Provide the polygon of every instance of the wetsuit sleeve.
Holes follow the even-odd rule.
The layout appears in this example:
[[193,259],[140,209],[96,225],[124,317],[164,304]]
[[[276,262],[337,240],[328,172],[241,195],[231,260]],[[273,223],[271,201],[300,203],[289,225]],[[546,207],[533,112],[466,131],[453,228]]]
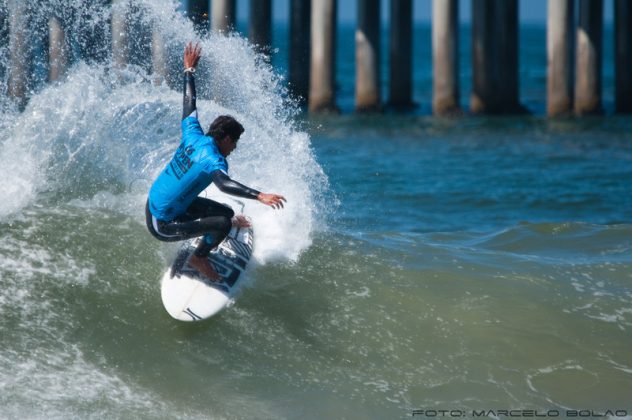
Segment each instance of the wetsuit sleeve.
[[241,184],[233,180],[224,172],[220,170],[216,170],[211,173],[213,182],[222,192],[232,195],[244,198],[252,199],[256,199],[260,193],[259,191],[252,189]]
[[194,75],[193,73],[188,71],[184,73],[184,83],[183,106],[183,111],[182,120],[183,120],[190,116],[196,111],[196,93]]
[[194,75],[192,72],[185,72],[184,75],[183,111],[181,127],[182,125],[182,132],[184,137],[200,135],[204,135],[204,133],[197,118],[196,97],[196,93]]

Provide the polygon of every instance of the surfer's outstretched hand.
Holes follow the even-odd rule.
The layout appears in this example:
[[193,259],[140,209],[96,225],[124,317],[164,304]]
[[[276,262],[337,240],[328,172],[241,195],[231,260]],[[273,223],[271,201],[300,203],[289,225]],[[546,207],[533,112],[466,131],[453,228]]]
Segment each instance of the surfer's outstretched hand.
[[202,50],[198,42],[193,46],[193,42],[189,42],[185,47],[184,56],[184,65],[185,69],[196,68],[200,59]]
[[257,200],[262,203],[270,206],[276,209],[284,208],[284,204],[287,200],[282,195],[274,194],[258,193]]
[[251,222],[243,215],[236,215],[232,220],[232,222],[233,226],[242,228],[246,228],[251,227]]

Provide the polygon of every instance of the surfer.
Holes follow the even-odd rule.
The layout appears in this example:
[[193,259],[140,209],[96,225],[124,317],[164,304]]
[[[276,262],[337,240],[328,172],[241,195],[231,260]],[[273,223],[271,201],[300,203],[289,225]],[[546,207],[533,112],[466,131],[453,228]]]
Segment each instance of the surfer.
[[249,228],[250,224],[244,216],[235,216],[233,210],[227,206],[206,198],[198,197],[199,193],[213,183],[223,192],[234,196],[256,200],[275,209],[283,208],[285,199],[282,195],[264,193],[241,184],[228,176],[228,166],[226,159],[237,146],[238,141],[244,130],[243,126],[231,116],[223,115],[216,118],[205,135],[197,116],[194,74],[201,55],[201,47],[190,42],[184,49],[184,92],[181,142],[173,157],[154,182],[150,190],[146,206],[146,220],[148,229],[153,236],[162,241],[177,241],[202,236],[199,245],[189,258],[188,264],[212,281],[219,281],[220,277],[208,260],[209,252],[219,245],[229,232],[232,225]]

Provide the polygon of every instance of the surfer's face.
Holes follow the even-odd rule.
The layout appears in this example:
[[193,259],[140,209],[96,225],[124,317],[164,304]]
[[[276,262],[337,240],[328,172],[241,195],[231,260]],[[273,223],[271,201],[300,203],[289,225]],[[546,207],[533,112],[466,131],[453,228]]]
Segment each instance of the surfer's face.
[[230,136],[226,135],[225,137],[218,141],[218,147],[221,154],[225,157],[226,157],[235,149],[237,144],[237,140],[233,140]]

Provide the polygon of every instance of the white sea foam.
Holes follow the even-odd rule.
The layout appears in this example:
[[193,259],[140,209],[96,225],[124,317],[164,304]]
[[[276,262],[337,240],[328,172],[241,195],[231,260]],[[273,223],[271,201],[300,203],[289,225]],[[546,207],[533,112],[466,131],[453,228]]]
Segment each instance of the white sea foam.
[[106,416],[116,409],[134,416],[140,415],[157,418],[164,408],[159,398],[113,372],[86,361],[83,353],[76,346],[58,342],[60,349],[34,347],[26,351],[7,350],[0,353],[0,400],[2,408],[2,415],[11,418],[78,418]]
[[0,354],[0,418],[84,418],[88,416],[101,417],[117,410],[137,415],[141,413],[156,417],[161,411],[161,400],[128,379],[122,377],[111,367],[97,365],[86,358],[84,353],[69,336],[69,332],[78,330],[82,320],[66,316],[66,309],[49,287],[62,283],[68,286],[85,286],[94,273],[94,268],[90,262],[79,263],[68,255],[55,253],[37,244],[9,237],[0,242],[0,277],[2,281],[2,293],[0,297],[0,317],[8,323],[0,339],[3,350]]
[[[110,64],[90,65],[80,62],[70,70],[68,78],[62,83],[49,86],[33,96],[23,114],[1,116],[2,138],[0,145],[0,176],[4,181],[0,193],[0,220],[15,215],[39,199],[43,192],[59,196],[61,201],[91,200],[90,196],[119,195],[120,210],[142,221],[144,196],[136,191],[130,195],[120,189],[142,182],[147,188],[168,161],[178,144],[182,95],[179,80],[172,89],[164,85],[155,87],[152,78],[133,66],[122,72],[115,72]],[[172,0],[138,2],[145,22],[161,32],[173,60],[180,62],[184,44],[190,40],[199,40],[203,50],[197,80],[200,120],[205,128],[219,114],[232,114],[243,124],[246,130],[229,161],[232,177],[261,191],[284,194],[288,201],[285,209],[276,212],[254,201],[247,202],[245,212],[253,219],[256,235],[255,258],[263,263],[273,260],[295,260],[311,243],[312,232],[323,227],[323,215],[326,211],[327,179],[312,152],[309,135],[297,129],[292,121],[295,109],[287,100],[280,80],[265,61],[259,58],[244,38],[213,35],[200,40],[189,21],[176,12]],[[78,9],[85,7],[83,1],[51,3],[69,4]],[[103,21],[109,11],[95,17],[94,25]]]
[[[175,151],[180,140],[180,122],[182,102],[181,80],[171,86],[154,84],[155,77],[134,66],[118,73],[110,63],[95,64],[77,61],[63,82],[37,88],[22,114],[3,98],[0,104],[0,223],[10,234],[0,242],[0,316],[12,326],[1,335],[0,374],[0,417],[61,418],[111,417],[114,412],[123,417],[160,417],[166,415],[163,400],[116,366],[98,360],[99,353],[73,335],[84,328],[84,320],[74,317],[67,295],[62,299],[57,291],[79,288],[105,294],[122,286],[99,272],[103,267],[80,252],[76,241],[88,238],[77,234],[95,218],[123,215],[122,223],[144,223],[144,206],[148,188]],[[322,227],[327,180],[314,156],[308,135],[298,129],[291,120],[295,110],[287,101],[277,75],[253,51],[247,41],[236,36],[224,37],[214,35],[201,41],[203,52],[197,79],[199,116],[204,128],[219,114],[233,114],[247,128],[230,160],[230,176],[261,191],[284,194],[288,200],[286,208],[278,212],[251,200],[243,211],[253,219],[256,234],[255,257],[261,264],[276,260],[293,261],[310,245],[312,233]],[[134,3],[144,11],[143,19],[162,33],[168,53],[180,64],[184,43],[198,39],[190,22],[175,11],[175,2],[168,0],[141,0]],[[86,12],[96,7],[95,13],[85,13],[90,29],[107,22],[109,11],[84,0],[52,0],[37,6],[43,16],[52,6],[69,6],[73,11]],[[73,224],[46,229],[50,221]],[[7,45],[1,45],[0,60],[6,60]],[[78,33],[78,21],[68,33]],[[262,402],[261,413],[269,410]],[[0,92],[7,87],[0,81]]]

